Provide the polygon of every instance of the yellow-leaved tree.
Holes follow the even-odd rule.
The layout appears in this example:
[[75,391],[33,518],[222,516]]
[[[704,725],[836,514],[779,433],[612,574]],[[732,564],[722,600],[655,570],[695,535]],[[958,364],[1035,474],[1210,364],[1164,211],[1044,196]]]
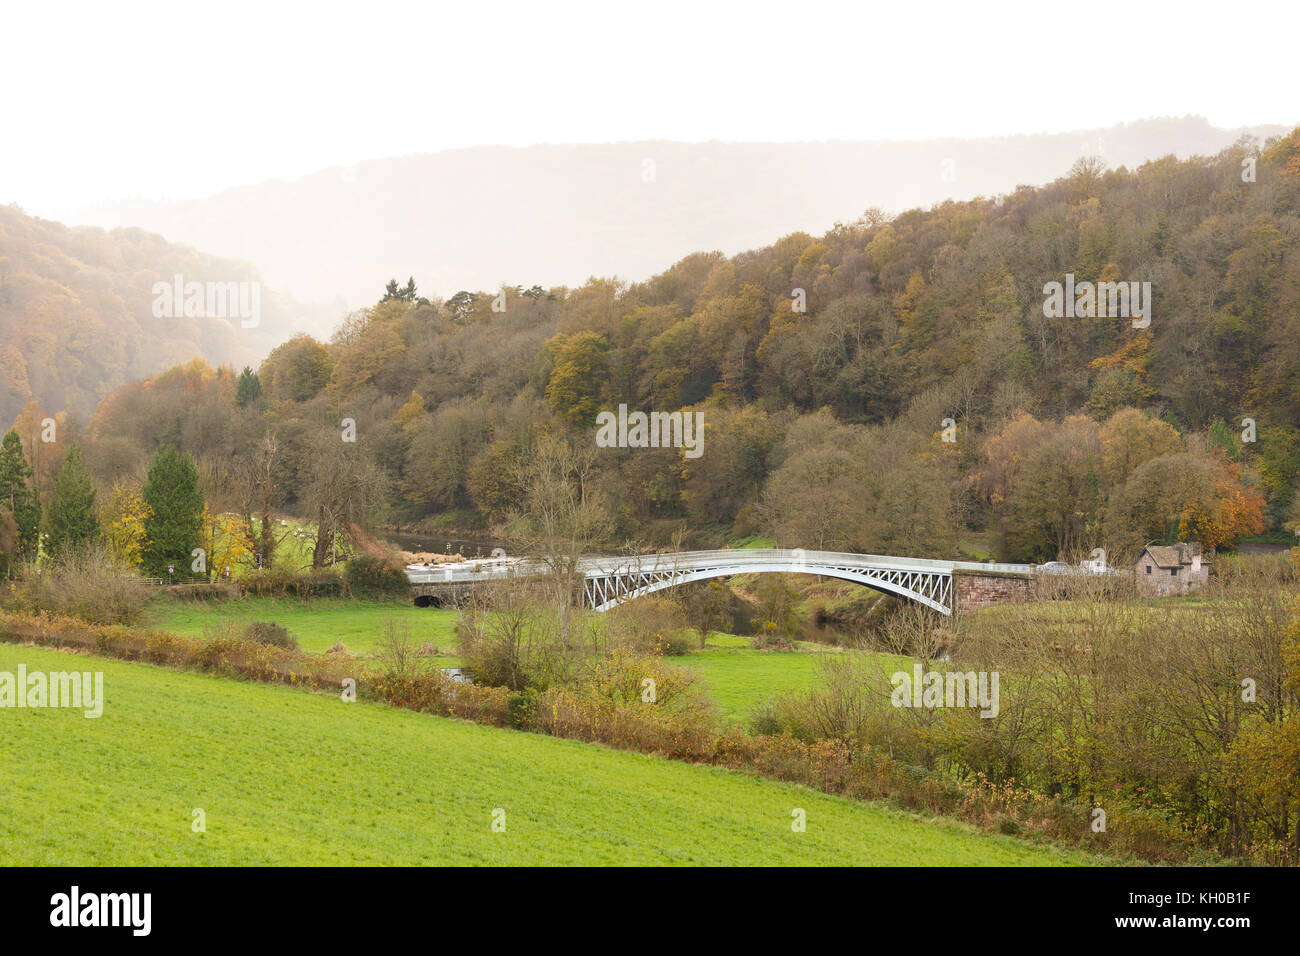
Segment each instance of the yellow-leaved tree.
[[150,510],[144,499],[140,488],[119,481],[101,500],[99,511],[99,522],[102,534],[111,551],[116,557],[132,566],[137,566],[147,541],[144,523],[150,515]]
[[219,578],[234,577],[242,570],[254,566],[254,545],[247,522],[240,516],[224,513],[214,514],[205,509],[202,528],[201,545],[206,552],[208,573]]

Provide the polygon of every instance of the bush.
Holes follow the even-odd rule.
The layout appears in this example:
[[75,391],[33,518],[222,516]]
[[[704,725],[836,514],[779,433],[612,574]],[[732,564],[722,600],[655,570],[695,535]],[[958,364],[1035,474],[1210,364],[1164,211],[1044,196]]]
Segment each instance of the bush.
[[602,636],[608,636],[599,617],[589,612],[572,614],[567,644],[562,634],[562,623],[556,610],[523,591],[505,586],[483,588],[463,607],[456,628],[457,648],[462,667],[472,673],[477,683],[505,687],[514,692],[544,688],[553,683],[567,681],[599,652]]
[[399,681],[416,677],[426,669],[426,663],[420,660],[421,654],[413,638],[409,624],[394,617],[390,617],[384,621],[383,633],[379,642],[376,655],[380,671],[387,677]]
[[610,645],[614,647],[627,647],[646,653],[660,653],[671,656],[688,654],[695,643],[687,632],[688,624],[680,607],[676,602],[660,597],[646,596],[616,607],[605,614],[604,619]]
[[168,586],[167,593],[178,600],[184,602],[203,603],[238,599],[240,592],[238,585],[231,583],[219,582],[207,583],[195,582]]
[[348,592],[356,596],[410,598],[410,582],[401,566],[394,563],[366,555],[361,555],[346,561],[343,579]]
[[20,580],[14,584],[9,599],[13,607],[32,612],[49,612],[98,624],[136,624],[142,616],[149,597],[149,589],[132,570],[101,544],[91,544],[80,548],[67,550],[38,569],[34,564],[27,565]]
[[252,595],[268,597],[296,597],[301,599],[343,596],[344,580],[336,574],[324,572],[315,572],[299,574],[279,569],[252,574],[243,580],[242,585],[245,592]]
[[755,649],[763,651],[775,651],[788,652],[794,650],[794,644],[787,636],[781,633],[773,622],[767,621],[751,639],[751,646]]
[[298,642],[285,627],[274,622],[252,621],[244,628],[243,635],[245,639],[257,643],[295,650],[299,648]]

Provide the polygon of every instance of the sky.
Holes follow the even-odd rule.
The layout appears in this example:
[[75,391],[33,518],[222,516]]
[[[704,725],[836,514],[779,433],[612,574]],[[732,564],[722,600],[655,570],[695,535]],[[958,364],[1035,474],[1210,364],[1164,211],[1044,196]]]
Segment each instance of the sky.
[[1300,121],[1300,103],[1291,66],[1300,11],[1295,2],[1242,4],[1100,2],[1048,10],[1045,3],[844,2],[577,2],[359,3],[73,3],[6,3],[0,12],[0,89],[7,91],[0,119],[0,200],[43,215],[101,200],[203,197],[229,187],[378,158],[488,144],[593,143],[650,139],[764,141],[961,138],[1097,128],[1148,117],[1198,115],[1221,127]]

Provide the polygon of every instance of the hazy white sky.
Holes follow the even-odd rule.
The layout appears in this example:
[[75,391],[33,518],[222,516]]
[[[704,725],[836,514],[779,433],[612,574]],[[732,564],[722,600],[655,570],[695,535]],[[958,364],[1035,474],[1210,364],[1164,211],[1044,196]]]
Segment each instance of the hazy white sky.
[[363,159],[478,145],[625,141],[637,139],[787,141],[794,140],[962,137],[1076,130],[1155,116],[1199,114],[1218,126],[1296,122],[1300,108],[1292,66],[1300,9],[1294,0],[1277,3],[1101,2],[1050,9],[1044,2],[735,2],[528,2],[394,3],[158,2],[67,2],[6,3],[0,13],[0,88],[6,92],[0,127],[0,199],[45,215],[96,199],[198,197],[235,185],[301,175]]

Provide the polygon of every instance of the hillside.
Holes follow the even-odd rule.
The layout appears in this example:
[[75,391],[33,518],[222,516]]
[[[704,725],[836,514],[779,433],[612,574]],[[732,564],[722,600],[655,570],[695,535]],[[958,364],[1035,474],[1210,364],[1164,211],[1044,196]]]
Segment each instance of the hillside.
[[[0,788],[7,810],[0,818],[0,865],[435,865],[439,864],[856,865],[1046,865],[1088,863],[1094,858],[983,834],[740,774],[565,741],[290,690],[0,643],[0,670],[103,670],[106,704],[96,720],[66,709],[8,711],[5,719],[22,727],[0,737]],[[807,811],[807,832],[792,833],[790,813],[797,807]],[[505,833],[490,829],[495,809],[505,810]],[[195,808],[204,811],[206,832],[191,831]]]
[[[619,542],[665,541],[679,530],[701,545],[756,533],[786,546],[947,557],[971,552],[970,535],[1007,560],[1042,560],[1101,545],[1125,551],[1152,540],[1193,540],[1229,548],[1248,535],[1288,529],[1299,519],[1300,429],[1300,133],[1256,147],[1241,144],[1210,157],[1159,160],[1129,171],[1082,160],[1046,187],[839,225],[819,237],[797,232],[737,257],[694,253],[642,284],[595,278],[577,289],[510,288],[501,302],[492,290],[430,301],[403,289],[353,316],[327,344],[302,336],[278,346],[260,367],[261,396],[247,408],[235,405],[232,382],[198,366],[125,387],[101,404],[88,431],[88,460],[102,484],[133,478],[164,438],[199,459],[210,504],[246,514],[252,500],[299,515],[321,510],[310,489],[346,486],[364,472],[371,495],[330,504],[366,518],[435,527],[500,522],[520,500],[519,470],[546,435],[567,436],[588,451]],[[598,447],[596,415],[622,406],[641,411],[689,411],[705,423],[699,456],[680,448]],[[1045,313],[1045,287],[1071,276],[1081,283],[1150,282],[1153,305],[1145,327],[1125,317],[1055,317]],[[252,492],[237,465],[259,449],[268,478]],[[359,441],[339,447],[341,419],[354,419]]]
[[59,213],[75,221],[108,227],[140,226],[208,251],[254,262],[270,283],[304,299],[353,308],[368,304],[387,277],[416,275],[426,295],[448,297],[461,289],[490,289],[502,282],[574,287],[594,275],[644,280],[688,253],[707,249],[737,254],[794,231],[821,232],[874,206],[893,213],[946,200],[1010,193],[1023,184],[1040,185],[1056,177],[1080,156],[1099,155],[1110,167],[1134,167],[1159,157],[1215,154],[1247,133],[1262,139],[1286,128],[1217,129],[1198,117],[1145,120],[1106,129],[969,140],[747,143],[649,141],[596,145],[542,145],[525,148],[482,147],[361,162],[352,168],[330,168],[293,181],[273,181],[234,188],[205,199],[123,202]]
[[222,259],[166,241],[141,229],[73,228],[27,215],[15,207],[0,207],[0,421],[9,422],[31,400],[54,412],[66,410],[85,419],[103,396],[124,384],[200,356],[213,363],[254,364],[274,345],[302,325],[318,326],[324,315],[261,288],[259,325],[245,330],[237,319],[155,316],[153,285],[182,275],[186,282],[259,282],[258,272],[246,263]]

